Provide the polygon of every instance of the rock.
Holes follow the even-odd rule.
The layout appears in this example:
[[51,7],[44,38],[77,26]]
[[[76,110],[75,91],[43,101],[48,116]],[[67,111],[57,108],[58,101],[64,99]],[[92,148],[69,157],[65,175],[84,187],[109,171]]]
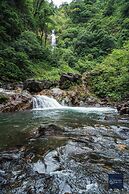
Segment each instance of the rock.
[[51,91],[53,96],[57,96],[62,95],[63,96],[64,95],[64,91],[59,88],[52,88]]
[[60,78],[59,85],[60,88],[62,89],[66,89],[71,88],[69,87],[76,84],[80,84],[81,82],[81,75],[77,74],[69,73],[65,74],[62,74]]
[[23,85],[23,90],[27,90],[31,93],[35,93],[40,92],[43,90],[42,82],[33,80],[26,80]]
[[22,89],[23,87],[23,83],[21,82],[17,83],[13,82],[15,83],[1,83],[0,86],[1,87],[6,90],[16,90],[18,88]]
[[27,90],[31,93],[36,93],[40,92],[45,89],[50,89],[51,87],[55,87],[58,83],[56,81],[54,82],[55,81],[45,80],[40,81],[32,80],[27,80],[24,82],[23,89],[26,90]]
[[14,93],[8,94],[8,99],[7,103],[1,104],[0,107],[0,112],[13,112],[21,110],[26,110],[32,108],[32,96],[26,92],[22,92],[24,93]]
[[125,114],[129,114],[129,100],[128,102],[117,105],[117,109],[118,111],[121,115]]
[[64,97],[61,103],[63,106],[67,105],[68,106],[72,106],[73,105],[69,96],[65,96],[67,97]]
[[0,95],[0,104],[6,103],[9,99],[8,95],[1,92]]
[[38,129],[37,134],[38,138],[40,136],[52,136],[62,134],[62,133],[64,130],[64,129],[56,125],[52,124],[48,125],[44,126],[46,125],[41,125]]

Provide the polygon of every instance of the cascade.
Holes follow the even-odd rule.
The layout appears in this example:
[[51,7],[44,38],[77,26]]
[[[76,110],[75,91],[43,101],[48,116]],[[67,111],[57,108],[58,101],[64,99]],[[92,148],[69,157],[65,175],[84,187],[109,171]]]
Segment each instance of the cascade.
[[63,107],[54,99],[46,96],[42,96],[38,95],[36,96],[34,96],[33,99],[33,109],[37,109],[40,108],[38,109],[51,108],[58,108]]
[[87,113],[95,113],[99,114],[108,113],[117,113],[117,110],[113,108],[109,107],[76,107],[64,106],[60,104],[53,98],[46,96],[36,95],[38,96],[33,96],[33,109],[41,110],[46,109],[58,109],[67,110],[80,112]]
[[52,30],[51,39],[51,44],[53,48],[56,46],[56,41],[55,30]]

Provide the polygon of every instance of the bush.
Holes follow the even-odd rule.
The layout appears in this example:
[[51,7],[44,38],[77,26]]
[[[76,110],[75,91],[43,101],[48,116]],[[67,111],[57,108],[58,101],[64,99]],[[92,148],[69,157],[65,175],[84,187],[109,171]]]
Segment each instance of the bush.
[[0,50],[1,59],[0,68],[0,75],[1,79],[8,79],[19,80],[23,80],[33,75],[33,74],[31,70],[31,63],[28,58],[27,54],[23,52],[17,52],[14,48],[10,46],[10,47],[5,48],[4,50]]
[[88,59],[88,57],[84,57],[80,59],[79,59],[75,68],[75,69],[81,73],[83,73],[87,71],[91,71],[95,66],[96,62],[92,60]]
[[94,58],[97,58],[102,55],[105,55],[111,51],[115,46],[115,40],[112,36],[107,34],[108,33],[101,29],[98,30],[93,32],[85,30],[81,32],[78,36],[77,41],[75,43],[75,50],[80,56],[84,56],[90,54],[92,54]]
[[94,71],[96,74],[96,76],[93,76],[92,79],[92,87],[97,95],[101,97],[109,97],[114,100],[121,100],[128,96],[129,96],[129,73],[128,75],[129,69],[128,63],[129,59],[129,54],[128,56],[129,50],[129,42],[127,42],[123,49],[115,49],[110,55],[106,57],[102,63],[97,65]]
[[33,60],[34,59],[45,59],[47,58],[49,53],[47,49],[45,47],[41,46],[37,37],[36,34],[31,31],[26,31],[22,33],[15,43],[14,46],[16,50],[16,51],[25,52],[29,57],[29,58]]

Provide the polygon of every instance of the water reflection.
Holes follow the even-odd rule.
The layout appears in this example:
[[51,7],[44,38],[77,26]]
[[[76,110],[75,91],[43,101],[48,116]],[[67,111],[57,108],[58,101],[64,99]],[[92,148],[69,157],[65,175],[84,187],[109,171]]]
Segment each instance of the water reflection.
[[1,113],[0,116],[0,147],[12,146],[17,144],[21,144],[24,140],[26,136],[27,133],[34,128],[38,127],[42,124],[49,124],[51,123],[59,125],[66,127],[74,127],[89,126],[93,126],[98,123],[100,123],[107,124],[109,121],[109,124],[113,123],[118,123],[117,118],[116,120],[117,114],[117,113],[115,109],[107,108],[96,108],[70,107],[72,108],[66,107],[62,107],[64,108],[54,109],[37,110],[21,112],[13,113]]

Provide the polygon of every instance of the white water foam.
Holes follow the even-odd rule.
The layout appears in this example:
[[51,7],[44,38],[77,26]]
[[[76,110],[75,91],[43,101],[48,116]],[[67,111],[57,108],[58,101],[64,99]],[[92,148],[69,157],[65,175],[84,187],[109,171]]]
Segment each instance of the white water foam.
[[59,110],[68,110],[80,112],[87,113],[117,113],[117,110],[115,108],[107,107],[75,107],[63,106],[58,103],[55,99],[47,96],[43,96],[39,95],[38,96],[34,96],[33,99],[33,110],[40,110],[38,111],[47,110],[54,110],[52,109]]
[[40,109],[38,110],[42,109],[40,110],[45,109],[48,108],[46,109],[53,108],[51,109],[55,108],[59,108],[62,106],[53,98],[51,98],[46,96],[42,96],[38,95],[39,96],[34,96],[33,99],[33,109],[37,109],[35,110]]

